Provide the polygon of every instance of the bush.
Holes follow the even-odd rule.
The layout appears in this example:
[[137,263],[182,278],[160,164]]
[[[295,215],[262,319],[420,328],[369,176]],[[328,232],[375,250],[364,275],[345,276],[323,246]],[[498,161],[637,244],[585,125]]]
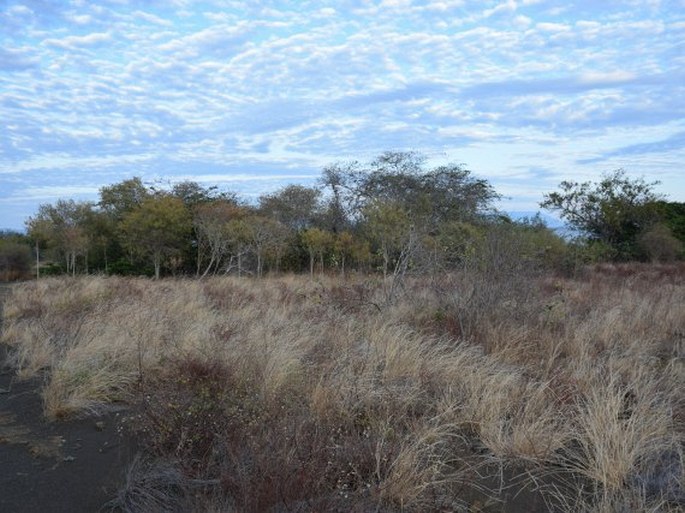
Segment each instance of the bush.
[[655,224],[641,233],[638,238],[638,246],[648,260],[654,262],[671,262],[683,257],[683,245],[681,241],[674,236],[666,225],[662,224]]
[[154,276],[154,270],[147,266],[144,267],[140,265],[133,264],[127,259],[122,258],[109,265],[109,274],[125,276],[136,276],[141,275],[150,276]]
[[31,250],[27,245],[12,241],[0,240],[0,281],[12,281],[26,278],[30,274],[30,270],[32,261]]

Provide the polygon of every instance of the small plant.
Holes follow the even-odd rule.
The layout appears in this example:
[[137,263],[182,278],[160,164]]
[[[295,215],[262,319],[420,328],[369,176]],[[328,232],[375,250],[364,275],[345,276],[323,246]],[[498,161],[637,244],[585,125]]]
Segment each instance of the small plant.
[[188,465],[187,471],[192,472],[195,467],[202,468],[211,457],[216,441],[230,425],[237,423],[236,413],[241,413],[241,406],[234,404],[240,401],[242,396],[235,378],[228,369],[218,362],[205,361],[193,356],[172,362],[161,372],[149,376],[141,383],[139,393],[138,422],[135,429],[141,433],[150,453],[172,458]]

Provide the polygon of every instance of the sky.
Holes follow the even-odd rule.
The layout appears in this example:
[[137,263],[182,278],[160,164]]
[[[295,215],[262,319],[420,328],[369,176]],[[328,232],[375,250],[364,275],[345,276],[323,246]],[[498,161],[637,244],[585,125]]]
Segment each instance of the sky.
[[630,177],[662,182],[654,188],[672,201],[685,201],[685,0],[341,0],[337,1],[259,0],[0,0],[0,228],[21,229],[42,203],[53,203],[59,198],[97,201],[99,188],[139,175],[146,183],[169,184],[189,179],[252,199],[292,183],[314,185],[324,165],[354,160],[368,162],[383,151],[417,151],[427,156],[429,166],[450,162],[464,164],[476,177],[488,179],[504,198],[498,206],[508,212],[536,211],[544,193],[555,191],[562,180],[597,181],[604,174],[623,167]]

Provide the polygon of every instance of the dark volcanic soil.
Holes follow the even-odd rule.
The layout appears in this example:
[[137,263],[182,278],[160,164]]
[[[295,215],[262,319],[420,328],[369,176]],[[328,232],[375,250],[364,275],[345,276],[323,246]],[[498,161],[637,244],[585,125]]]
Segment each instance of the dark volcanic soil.
[[[126,470],[133,458],[132,443],[119,433],[120,413],[111,413],[106,416],[49,423],[43,416],[40,392],[42,384],[40,379],[18,381],[13,371],[5,365],[6,347],[0,347],[0,513],[71,513],[107,511],[103,506],[114,497],[124,479]],[[0,307],[9,288],[5,285],[0,285]]]

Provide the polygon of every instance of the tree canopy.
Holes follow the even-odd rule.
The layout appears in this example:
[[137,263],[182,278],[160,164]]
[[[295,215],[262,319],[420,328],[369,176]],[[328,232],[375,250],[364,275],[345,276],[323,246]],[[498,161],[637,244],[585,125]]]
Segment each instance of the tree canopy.
[[[161,276],[168,273],[202,276],[231,273],[259,276],[266,272],[302,271],[338,272],[343,276],[355,271],[376,272],[386,277],[429,271],[433,273],[466,265],[499,273],[507,258],[516,258],[519,266],[565,266],[567,244],[538,218],[516,223],[493,206],[500,196],[488,181],[475,176],[464,165],[449,163],[431,167],[422,155],[412,152],[386,152],[367,162],[337,162],[325,167],[316,186],[289,184],[251,203],[239,200],[237,194],[191,181],[152,187],[136,177],[101,188],[98,203],[63,200],[39,206],[37,213],[27,221],[27,237],[18,243],[33,247],[36,274],[54,272],[97,272]],[[601,254],[617,258],[662,260],[683,257],[685,204],[669,203],[653,191],[655,184],[628,177],[621,169],[603,177],[598,183],[563,181],[558,191],[546,194],[540,206],[559,213],[573,228],[584,235],[589,259]],[[25,272],[26,251],[4,242],[5,261]]]
[[629,178],[623,169],[605,175],[599,182],[579,182],[565,181],[560,184],[560,191],[545,194],[541,207],[556,212],[574,228],[589,238],[606,244],[619,259],[631,259],[639,256],[637,242],[639,235],[658,221],[659,215],[655,204],[663,198],[653,190],[657,182],[647,183],[643,178]]

